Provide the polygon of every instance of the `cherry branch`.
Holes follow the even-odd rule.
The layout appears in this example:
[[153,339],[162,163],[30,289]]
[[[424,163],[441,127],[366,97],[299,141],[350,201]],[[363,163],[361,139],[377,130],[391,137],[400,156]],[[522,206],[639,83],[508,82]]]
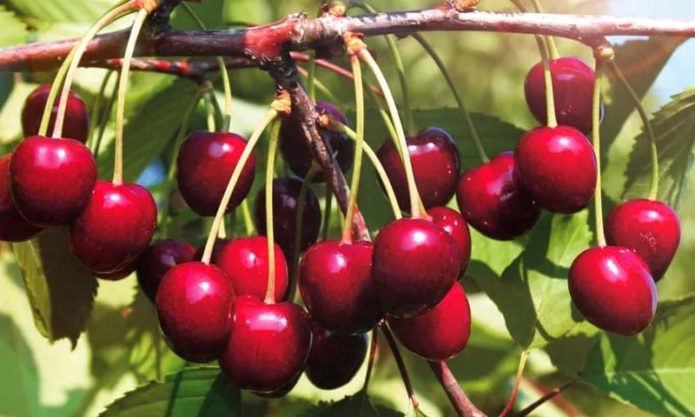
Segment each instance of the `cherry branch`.
[[476,408],[467,396],[461,387],[445,361],[427,361],[442,386],[455,409],[460,417],[488,417],[483,412]]

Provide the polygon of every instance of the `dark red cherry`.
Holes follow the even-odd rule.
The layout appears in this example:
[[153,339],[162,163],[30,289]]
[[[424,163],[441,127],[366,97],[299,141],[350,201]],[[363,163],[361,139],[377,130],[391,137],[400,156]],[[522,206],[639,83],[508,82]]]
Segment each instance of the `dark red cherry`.
[[356,375],[363,363],[367,353],[368,343],[368,337],[366,333],[350,335],[333,333],[322,328],[314,323],[312,327],[313,340],[305,372],[308,378],[316,387],[327,390],[335,389],[345,385]]
[[10,182],[12,197],[19,212],[32,224],[43,226],[65,225],[70,223],[78,216],[88,203],[96,180],[96,163],[89,149],[82,143],[73,139],[55,139],[38,136],[31,136],[24,139],[16,148],[10,162]]
[[380,303],[384,312],[399,317],[414,315],[434,306],[442,300],[456,280],[461,269],[460,249],[452,238],[440,227],[428,220],[405,218],[390,223],[381,229],[374,242],[372,274],[376,284]]
[[344,243],[337,241],[322,241],[311,246],[304,255],[299,266],[298,286],[303,300],[313,320],[322,327],[328,330],[343,333],[354,333],[367,331],[375,327],[382,316],[379,305],[376,286],[371,274],[373,245],[367,242]]
[[197,262],[185,262],[172,267],[164,276],[157,291],[155,305],[161,329],[168,344],[175,353],[186,360],[201,363],[216,359],[223,351],[228,340],[234,315],[235,296],[229,279],[222,270],[215,266]]
[[[197,213],[202,216],[211,216],[215,215],[233,171],[238,163],[247,142],[242,136],[231,133],[196,131],[189,135],[180,148],[177,159],[177,180],[180,192],[188,205]],[[244,167],[233,192],[227,210],[231,210],[238,206],[248,193],[252,185],[255,174],[255,158],[252,153]]]
[[[230,278],[237,295],[252,295],[260,299],[264,299],[266,295],[268,278],[268,259],[267,240],[265,236],[235,238],[223,246],[217,256],[216,263]],[[279,246],[275,243],[274,247],[275,265],[275,299],[279,301],[285,298],[288,287],[288,269],[285,257]]]
[[30,239],[39,233],[43,229],[29,223],[19,214],[11,197],[10,188],[9,169],[11,153],[0,157],[0,241],[18,242]]
[[605,228],[608,244],[632,248],[646,262],[650,269],[653,278],[657,281],[662,278],[673,258],[679,246],[681,231],[680,221],[675,211],[668,205],[659,201],[644,199],[635,199],[620,204],[611,211],[607,219]]
[[[411,160],[418,191],[426,208],[445,205],[451,199],[455,192],[459,173],[459,157],[454,139],[445,131],[438,128],[430,128],[406,139]],[[403,164],[399,154],[392,140],[387,140],[378,150],[377,154],[386,171],[395,191],[400,207],[406,211],[410,210],[408,186]]]
[[593,197],[597,178],[597,164],[593,148],[588,139],[577,129],[566,126],[559,126],[555,128],[540,127],[526,133],[516,145],[515,158],[517,178],[540,207],[553,212],[569,214],[579,211],[587,206]]
[[569,274],[569,288],[572,301],[581,314],[590,322],[601,329],[623,335],[632,335],[642,331],[651,323],[657,309],[657,294],[655,284],[646,264],[633,250],[623,247],[611,246],[589,248],[580,254],[573,262]]
[[[84,143],[87,139],[89,131],[89,115],[85,103],[74,91],[70,91],[68,98],[63,129],[63,137],[79,140]],[[45,107],[51,88],[51,84],[44,84],[37,87],[26,99],[21,117],[23,130],[25,136],[37,135]],[[58,109],[58,105],[60,98],[60,93],[56,98],[51,114],[47,132],[49,135],[53,131]]]
[[446,360],[460,353],[466,346],[471,332],[471,315],[470,308],[466,294],[461,284],[455,282],[443,300],[431,309],[419,315],[406,318],[389,318],[389,325],[397,337],[406,348],[426,359],[435,361]]
[[502,152],[490,161],[470,170],[465,171],[458,182],[457,191],[457,199],[459,208],[464,218],[477,230],[488,237],[499,240],[509,240],[521,236],[535,225],[540,215],[540,209],[527,192],[515,179],[515,164],[513,152]]
[[[594,70],[578,57],[563,57],[550,61],[550,68],[552,76],[553,93],[557,120],[560,125],[572,126],[587,134],[592,131],[592,116],[593,90],[595,78]],[[524,87],[526,100],[532,113],[540,123],[547,124],[547,111],[543,62],[538,62],[527,74]]]
[[139,257],[137,261],[137,279],[141,289],[150,300],[154,301],[158,287],[164,275],[172,268],[181,263],[193,261],[195,253],[195,248],[187,243],[174,239],[167,239],[155,243],[149,246]]
[[[294,174],[302,178],[306,177],[313,161],[312,152],[304,137],[305,136],[295,118],[290,117],[283,120],[280,132],[280,149],[285,160]],[[330,149],[343,172],[347,172],[352,164],[354,153],[354,143],[344,134],[319,127],[319,131],[326,144]],[[327,114],[340,123],[347,125],[348,121],[345,115],[333,105],[322,101],[316,101],[316,110],[321,114]],[[313,182],[323,181],[323,174],[319,173],[314,176]]]
[[146,188],[136,184],[116,184],[104,181],[98,181],[88,205],[71,226],[71,249],[76,258],[97,273],[103,274],[120,270],[133,261],[148,247],[156,226],[157,209],[153,197]]
[[300,372],[293,380],[286,384],[282,387],[276,390],[269,392],[252,392],[262,398],[272,399],[276,399],[281,398],[287,395],[296,385],[300,378],[302,374]]
[[[273,220],[275,241],[282,249],[288,257],[293,257],[297,212],[299,205],[299,198],[303,180],[296,177],[281,177],[273,180]],[[308,188],[304,202],[304,207],[302,215],[302,226],[300,242],[300,251],[304,250],[317,241],[321,220],[321,212],[317,197],[312,190]],[[258,191],[255,202],[254,221],[259,234],[266,235],[265,204],[265,186]]]
[[451,236],[456,243],[460,251],[461,271],[466,269],[470,260],[471,252],[471,238],[467,223],[463,217],[456,211],[447,207],[439,206],[427,210],[427,214],[431,217],[431,221],[440,227]]
[[311,345],[311,325],[307,314],[298,306],[290,302],[267,304],[252,296],[245,295],[237,298],[236,309],[229,339],[225,349],[219,360],[220,366],[232,382],[244,389],[262,393],[269,393],[287,386],[305,367]]
[[[231,241],[231,239],[225,238],[216,238],[213,244],[213,248],[212,250],[210,262],[216,264],[222,249],[227,243]],[[203,242],[203,244],[197,248],[194,257],[195,260],[201,260],[205,247],[206,242]]]
[[131,273],[135,271],[137,265],[135,261],[130,263],[126,264],[118,269],[107,273],[102,273],[94,272],[95,276],[101,279],[112,281],[116,281],[128,277]]

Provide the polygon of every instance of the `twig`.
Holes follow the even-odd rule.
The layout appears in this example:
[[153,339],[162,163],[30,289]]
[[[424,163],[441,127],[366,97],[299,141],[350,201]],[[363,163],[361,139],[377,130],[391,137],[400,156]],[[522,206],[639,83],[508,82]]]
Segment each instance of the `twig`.
[[467,396],[461,387],[445,361],[427,361],[442,386],[455,409],[459,417],[488,417],[483,412],[476,408]]

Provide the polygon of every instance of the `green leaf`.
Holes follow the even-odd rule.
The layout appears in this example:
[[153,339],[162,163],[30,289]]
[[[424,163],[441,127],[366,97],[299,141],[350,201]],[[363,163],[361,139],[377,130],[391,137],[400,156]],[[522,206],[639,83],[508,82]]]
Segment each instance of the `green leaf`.
[[695,298],[691,297],[679,301],[660,304],[657,316],[651,326],[639,335],[634,337],[625,337],[607,334],[602,335],[599,342],[589,356],[583,374],[583,381],[605,392],[611,397],[659,415],[678,417],[683,417],[695,415],[695,367]]
[[4,28],[0,34],[0,47],[14,46],[22,44],[27,41],[29,34],[25,25],[15,14],[7,10],[5,6],[0,5],[0,27]]
[[332,404],[326,408],[322,410],[318,417],[403,417],[402,413],[380,406],[373,404],[367,395],[362,392],[352,396],[348,396],[341,400]]
[[60,22],[77,22],[92,23],[96,20],[111,7],[113,7],[114,2],[109,0],[55,0],[47,1],[25,0],[6,0],[7,6],[21,16],[28,19],[42,24]]
[[[693,160],[695,152],[695,89],[691,88],[677,95],[653,116],[652,125],[656,137],[659,159],[660,183],[658,197],[675,207],[679,202],[685,185],[685,181]],[[651,171],[649,139],[644,132],[636,139],[626,170],[627,179],[624,197],[629,198],[646,196],[649,189]]]
[[153,381],[128,393],[108,406],[106,410],[99,416],[104,417],[231,417],[241,416],[241,396],[239,388],[231,384],[218,368],[208,367],[188,368],[175,374],[167,376],[164,382]]
[[25,285],[34,316],[34,320],[38,331],[52,342],[62,338],[68,338],[74,347],[80,334],[84,330],[91,311],[98,284],[90,270],[74,258],[69,249],[69,233],[66,227],[47,228],[39,237],[27,242],[14,243],[12,245]]
[[37,414],[40,409],[39,394],[40,383],[36,364],[28,344],[21,332],[10,316],[3,313],[0,317],[0,367],[3,371],[3,376],[0,380],[0,391],[3,399],[0,403],[0,416],[32,416]]

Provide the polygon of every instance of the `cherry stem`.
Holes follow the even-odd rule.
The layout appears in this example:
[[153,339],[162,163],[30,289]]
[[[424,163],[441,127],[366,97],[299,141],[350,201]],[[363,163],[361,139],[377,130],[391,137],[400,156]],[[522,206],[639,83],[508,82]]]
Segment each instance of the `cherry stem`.
[[603,223],[602,186],[602,175],[600,129],[601,79],[603,72],[603,62],[599,59],[595,59],[595,78],[593,94],[592,111],[592,137],[596,163],[597,175],[596,186],[594,196],[595,218],[596,235],[598,245],[602,247],[606,245],[606,240]]
[[367,393],[369,384],[373,370],[375,360],[377,351],[378,343],[378,331],[375,329],[371,331],[370,349],[369,353],[364,383],[362,389],[363,393]]
[[518,394],[520,385],[526,365],[529,353],[529,351],[525,350],[521,354],[516,375],[514,380],[514,384],[509,398],[500,416],[501,417],[508,417],[516,401]]
[[316,101],[316,60],[315,56],[312,56],[308,63],[307,88],[307,93],[311,101],[315,103]]
[[531,404],[527,406],[522,410],[515,414],[514,413],[514,417],[525,417],[527,416],[539,407],[548,401],[552,400],[576,382],[576,380],[572,380],[548,392],[537,400]]
[[226,228],[227,226],[227,222],[225,218],[223,217],[218,230],[218,238],[221,239],[225,239],[227,236],[227,232]]
[[306,198],[307,194],[310,189],[310,185],[315,175],[321,171],[319,167],[313,164],[312,164],[303,181],[300,190],[298,198],[297,209],[295,220],[295,227],[293,241],[293,251],[291,261],[292,269],[291,267],[290,281],[289,285],[290,289],[288,300],[293,300],[295,296],[299,262],[301,247],[303,223],[303,217],[306,205]]
[[475,146],[480,158],[483,163],[489,162],[489,158],[485,151],[474,125],[470,114],[467,109],[459,92],[446,66],[437,52],[423,36],[417,33],[410,35],[418,42],[434,61],[447,83],[451,91],[464,118],[464,120],[473,140]]
[[540,36],[536,36],[538,47],[540,52],[544,70],[545,94],[546,98],[547,127],[554,128],[558,126],[555,109],[554,95],[552,81],[552,74],[546,45]]
[[211,132],[217,131],[218,121],[221,120],[221,113],[216,99],[213,93],[211,91],[205,95],[205,104],[206,114],[207,130]]
[[467,396],[461,387],[445,361],[428,361],[430,367],[442,386],[459,417],[486,417],[486,415],[476,408]]
[[403,381],[407,394],[414,409],[418,410],[419,406],[412,383],[403,359],[401,355],[394,337],[387,324],[385,322],[379,325],[386,339]]
[[327,240],[329,238],[332,216],[333,193],[329,184],[326,184],[325,191],[325,195],[324,212],[324,216],[322,228],[322,240]]
[[94,152],[94,146],[96,138],[94,133],[98,131],[97,128],[101,126],[102,120],[102,114],[104,113],[103,104],[107,86],[115,71],[111,70],[108,70],[103,78],[93,104],[90,114],[90,119],[92,122],[89,127],[88,140],[89,145],[92,147],[92,152]]
[[[103,28],[124,15],[136,10],[133,2],[128,2],[112,9],[103,15],[85,34],[74,48],[74,54],[71,58],[62,87],[56,118],[52,135],[53,138],[60,138],[62,134],[68,98],[74,77],[82,57],[90,42],[97,34]],[[49,110],[53,108],[53,101],[49,100],[46,105],[50,104]],[[147,14],[146,9],[141,9],[145,14],[145,18]],[[57,77],[53,84],[59,81]]]
[[99,160],[98,159],[102,142],[110,115],[111,114],[116,100],[119,83],[118,78],[113,86],[111,94],[108,100],[108,105],[104,110],[99,121],[99,130],[97,134],[93,148],[93,152],[95,160]]
[[279,134],[281,123],[277,120],[272,124],[268,150],[265,184],[265,212],[266,232],[268,265],[267,288],[265,299],[265,303],[270,304],[275,304],[275,252],[274,248],[275,242],[274,236],[273,213],[273,182]]
[[219,227],[236,185],[244,167],[254,148],[267,126],[277,117],[278,113],[276,110],[270,108],[252,134],[243,151],[236,166],[233,171],[217,210],[210,232],[208,236],[201,261],[204,263],[209,263],[211,258],[212,252]]
[[655,134],[649,117],[638,96],[616,63],[612,60],[606,61],[609,69],[620,82],[632,99],[643,123],[648,138],[650,142],[651,172],[650,186],[648,196],[649,199],[654,200],[658,198],[659,178],[660,174],[659,167],[659,161],[658,148]]
[[256,230],[252,218],[248,202],[245,198],[244,200],[240,205],[245,230],[247,235],[250,236],[256,233]]
[[[547,35],[544,37],[549,50],[550,56],[552,59],[556,59],[560,57],[556,44],[552,36]],[[532,0],[534,8],[537,13],[543,13],[543,9],[539,0]],[[523,11],[525,10],[520,10]]]
[[373,73],[377,80],[380,87],[384,94],[397,135],[397,143],[400,149],[408,185],[411,213],[412,218],[419,218],[421,215],[420,210],[418,189],[415,181],[413,169],[408,150],[405,135],[396,104],[387,82],[380,68],[366,48],[361,48],[358,53],[359,57],[363,60]]
[[[339,102],[340,100],[330,90],[326,85],[321,82],[314,76],[314,87],[326,96],[329,101],[334,102]],[[306,69],[298,66],[297,69],[300,74],[308,81],[309,77],[309,74]],[[311,97],[312,103],[315,101]]]
[[74,47],[67,56],[63,64],[59,67],[49,92],[42,116],[41,122],[39,128],[38,135],[42,136],[46,136],[54,106],[59,90],[61,89],[62,83],[75,51]]

